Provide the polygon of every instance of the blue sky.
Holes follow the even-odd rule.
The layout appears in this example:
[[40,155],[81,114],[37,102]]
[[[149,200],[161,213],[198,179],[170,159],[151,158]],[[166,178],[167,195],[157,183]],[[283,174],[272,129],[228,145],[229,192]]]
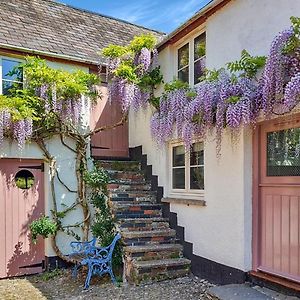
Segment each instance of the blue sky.
[[211,0],[58,0],[58,1],[80,8],[86,9],[125,20],[137,24],[164,32],[169,33],[189,18],[202,7],[207,4]]

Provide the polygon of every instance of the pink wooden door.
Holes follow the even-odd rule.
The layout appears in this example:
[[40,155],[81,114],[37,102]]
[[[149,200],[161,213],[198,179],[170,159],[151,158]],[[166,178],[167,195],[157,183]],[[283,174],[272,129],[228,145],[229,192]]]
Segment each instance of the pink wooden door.
[[34,220],[44,214],[44,182],[42,170],[42,162],[38,160],[0,159],[0,246],[0,278],[30,274],[41,272],[43,268],[43,261],[45,257],[43,238],[39,238],[36,244],[33,244],[30,237],[29,224]]
[[[128,157],[129,153],[128,128],[128,123],[110,130],[106,130],[98,133],[91,137],[91,143],[92,155],[96,157],[117,157],[124,158]],[[103,86],[99,88],[103,98],[99,100],[97,104],[93,107],[91,117],[91,129],[98,128],[102,126],[109,125],[113,125],[117,123],[121,120],[122,116],[121,108],[118,102],[114,102],[113,100],[111,104],[108,100],[108,94],[107,87]]]
[[261,126],[260,141],[260,165],[258,213],[259,228],[258,253],[258,262],[257,269],[271,274],[276,275],[299,282],[300,282],[300,118],[296,116],[292,118],[280,119],[275,121],[271,121]]

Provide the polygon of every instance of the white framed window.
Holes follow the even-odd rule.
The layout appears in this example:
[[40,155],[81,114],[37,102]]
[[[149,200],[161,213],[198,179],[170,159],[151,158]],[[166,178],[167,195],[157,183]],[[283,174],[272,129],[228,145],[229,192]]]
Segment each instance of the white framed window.
[[190,65],[189,56],[190,58],[189,51],[189,43],[186,44],[178,49],[178,56],[177,54],[178,60],[177,66],[178,68],[177,75],[178,79],[179,79],[184,82],[189,82],[189,75]]
[[206,41],[206,33],[204,32],[199,35],[194,36],[187,41],[184,42],[184,44],[180,44],[176,49],[177,71],[176,75],[178,79],[191,85],[195,85],[200,82],[200,78],[204,75],[205,65],[205,59],[206,51],[205,53]]
[[179,143],[175,144],[171,144],[171,166],[170,170],[171,186],[171,194],[196,194],[203,193],[204,189],[204,146],[203,142],[195,142],[192,146],[190,151],[186,153],[184,145]]
[[11,86],[19,85],[21,90],[23,86],[23,72],[18,72],[20,73],[11,75],[10,73],[14,68],[20,64],[21,60],[16,59],[8,57],[0,57],[0,94],[5,94],[3,95],[9,94],[9,90],[13,87]]

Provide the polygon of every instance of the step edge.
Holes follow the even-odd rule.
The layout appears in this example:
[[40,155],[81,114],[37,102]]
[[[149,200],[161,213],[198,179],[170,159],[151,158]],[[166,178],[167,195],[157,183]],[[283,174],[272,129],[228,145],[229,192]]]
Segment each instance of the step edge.
[[180,244],[154,244],[156,245],[137,246],[125,246],[124,249],[125,252],[135,253],[144,252],[158,251],[171,250],[183,250],[183,246]]
[[133,261],[134,268],[135,267],[139,269],[140,268],[149,268],[149,267],[153,268],[162,266],[184,266],[191,265],[191,260],[190,260],[186,258],[175,258],[173,259],[163,259],[159,260],[141,261]]
[[[135,235],[139,236],[137,235],[142,235],[142,237],[145,235],[150,234],[148,235],[153,235],[153,233],[155,234],[157,233],[159,237],[161,233],[171,234],[171,236],[175,236],[176,235],[176,231],[172,229],[164,229],[162,230],[158,230],[144,231],[140,232],[142,231],[130,231],[131,234]],[[127,232],[125,233],[122,232],[122,236],[124,239],[124,235],[128,235]]]

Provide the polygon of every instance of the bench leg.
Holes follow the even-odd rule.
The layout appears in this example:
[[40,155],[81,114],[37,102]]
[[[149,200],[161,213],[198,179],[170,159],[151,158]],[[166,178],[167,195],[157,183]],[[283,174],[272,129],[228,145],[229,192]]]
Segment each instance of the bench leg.
[[109,271],[110,276],[113,283],[116,284],[116,281],[112,268],[110,268]]
[[92,264],[90,265],[88,265],[88,272],[85,283],[84,288],[84,289],[88,289],[90,285],[90,282],[93,272],[94,265]]
[[72,271],[72,276],[73,278],[77,278],[78,270],[81,266],[80,264],[75,264]]

